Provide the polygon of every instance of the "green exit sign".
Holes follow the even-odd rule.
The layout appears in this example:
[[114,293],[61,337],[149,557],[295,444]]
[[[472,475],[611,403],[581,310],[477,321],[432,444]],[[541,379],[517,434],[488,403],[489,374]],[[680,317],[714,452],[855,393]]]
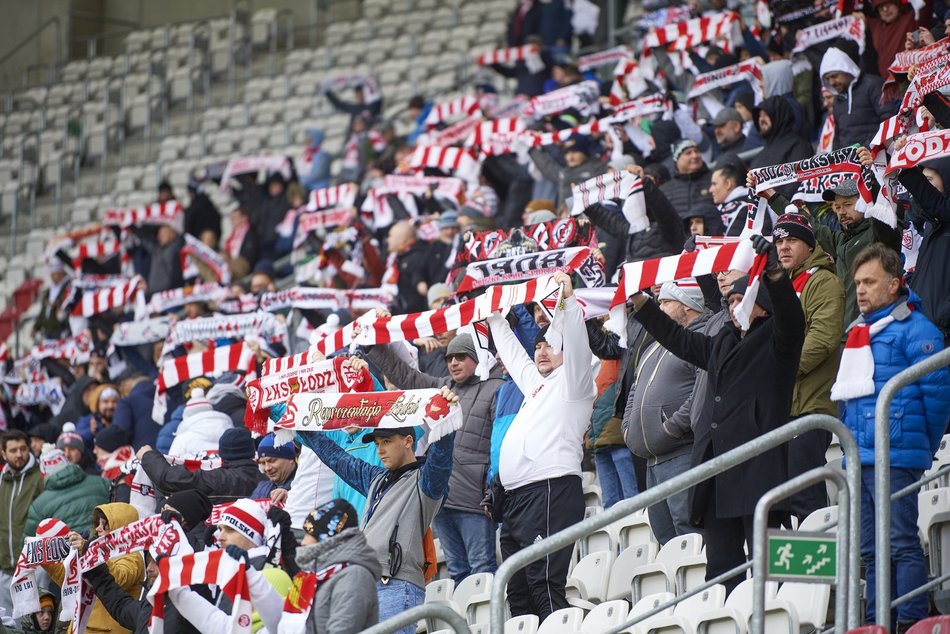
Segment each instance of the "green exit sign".
[[807,533],[784,531],[768,531],[768,578],[776,580],[830,583],[834,583],[837,566],[837,545],[835,535],[830,533]]

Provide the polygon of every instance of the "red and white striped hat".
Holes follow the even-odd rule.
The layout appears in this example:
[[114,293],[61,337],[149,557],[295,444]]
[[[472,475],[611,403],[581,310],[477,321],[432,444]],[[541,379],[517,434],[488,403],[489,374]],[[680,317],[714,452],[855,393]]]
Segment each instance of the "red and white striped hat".
[[60,520],[55,518],[48,518],[39,522],[36,531],[36,537],[65,537],[69,534],[70,530],[68,526]]
[[237,531],[253,542],[257,546],[262,546],[264,539],[266,516],[260,505],[254,500],[243,498],[236,501],[222,513],[218,526],[226,526]]

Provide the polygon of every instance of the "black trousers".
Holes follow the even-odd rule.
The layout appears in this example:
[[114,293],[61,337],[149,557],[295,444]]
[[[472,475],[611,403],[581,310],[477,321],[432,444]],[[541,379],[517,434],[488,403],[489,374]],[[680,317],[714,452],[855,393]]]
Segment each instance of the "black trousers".
[[[564,476],[527,485],[508,492],[504,506],[504,514],[500,537],[501,554],[505,560],[520,550],[584,519],[584,503],[581,479],[576,476]],[[507,596],[512,616],[535,614],[542,621],[553,612],[569,606],[565,594],[565,587],[573,546],[568,546],[533,563],[515,573],[508,585]]]
[[[831,433],[822,429],[816,429],[804,433],[792,439],[788,444],[788,479],[793,478],[815,468],[824,466],[826,462],[825,456],[831,441]],[[811,513],[828,505],[827,489],[824,481],[803,490],[789,498],[791,514],[797,517],[800,523]]]

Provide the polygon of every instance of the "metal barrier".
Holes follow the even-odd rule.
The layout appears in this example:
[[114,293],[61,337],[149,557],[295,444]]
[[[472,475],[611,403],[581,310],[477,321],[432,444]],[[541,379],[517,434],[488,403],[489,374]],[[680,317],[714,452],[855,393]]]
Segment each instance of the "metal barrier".
[[[860,464],[857,444],[850,432],[840,421],[828,415],[813,414],[789,422],[777,429],[677,476],[632,498],[620,501],[610,508],[551,536],[518,552],[501,564],[495,574],[491,595],[491,610],[490,631],[502,633],[504,624],[505,595],[508,582],[516,571],[549,554],[572,544],[577,540],[634,512],[648,507],[713,476],[717,475],[765,451],[786,443],[796,436],[814,429],[825,429],[838,436],[846,459],[851,464]],[[850,629],[859,625],[860,577],[852,574],[847,585],[848,614],[847,625]],[[859,570],[858,535],[851,535],[847,557],[850,570]],[[860,469],[850,469],[845,475],[847,486],[854,492],[860,492]],[[851,517],[860,518],[860,494],[850,495],[849,512]],[[852,530],[859,524],[852,522]]]
[[751,634],[764,634],[764,623],[768,550],[767,541],[768,513],[775,503],[803,490],[811,485],[827,480],[833,481],[838,487],[839,528],[836,532],[837,550],[835,619],[834,631],[838,634],[845,633],[848,596],[843,590],[847,585],[849,577],[849,557],[841,557],[841,553],[850,553],[850,549],[858,550],[858,544],[851,541],[860,533],[854,526],[860,526],[860,518],[851,516],[850,497],[860,495],[860,490],[849,491],[844,474],[829,467],[819,467],[802,474],[771,490],[760,498],[755,508],[752,567],[753,571],[753,609],[750,630]]
[[[891,493],[890,488],[890,405],[896,394],[904,387],[937,370],[950,364],[950,347],[902,371],[890,379],[881,390],[876,403],[874,436],[875,478],[875,569],[876,579],[875,618],[878,625],[889,626],[891,609],[890,588],[891,563],[890,556]],[[912,592],[900,598],[905,600],[917,595]]]
[[458,613],[445,603],[424,603],[424,604],[403,612],[389,619],[367,629],[363,630],[362,634],[386,634],[397,631],[407,626],[414,625],[419,621],[428,618],[436,619],[447,622],[457,634],[470,634],[471,631],[466,621]]

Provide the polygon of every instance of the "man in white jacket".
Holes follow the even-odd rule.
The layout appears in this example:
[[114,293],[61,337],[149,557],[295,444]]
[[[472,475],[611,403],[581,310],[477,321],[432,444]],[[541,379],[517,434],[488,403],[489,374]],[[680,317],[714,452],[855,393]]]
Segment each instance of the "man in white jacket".
[[[544,338],[548,327],[542,329],[536,340],[533,360],[527,355],[506,321],[498,313],[487,319],[499,354],[509,374],[525,396],[524,404],[513,421],[501,445],[499,469],[501,483],[505,490],[501,539],[502,556],[506,559],[518,551],[583,519],[584,507],[581,479],[582,439],[589,424],[596,393],[591,363],[592,356],[580,306],[574,296],[570,277],[559,272],[554,278],[563,288],[563,303],[556,309],[564,314],[554,316],[554,325],[562,328],[563,350],[557,353]],[[564,591],[572,549],[567,547],[536,562],[515,574],[508,586],[507,593],[512,615],[535,614],[542,620],[558,609],[569,607]]]

